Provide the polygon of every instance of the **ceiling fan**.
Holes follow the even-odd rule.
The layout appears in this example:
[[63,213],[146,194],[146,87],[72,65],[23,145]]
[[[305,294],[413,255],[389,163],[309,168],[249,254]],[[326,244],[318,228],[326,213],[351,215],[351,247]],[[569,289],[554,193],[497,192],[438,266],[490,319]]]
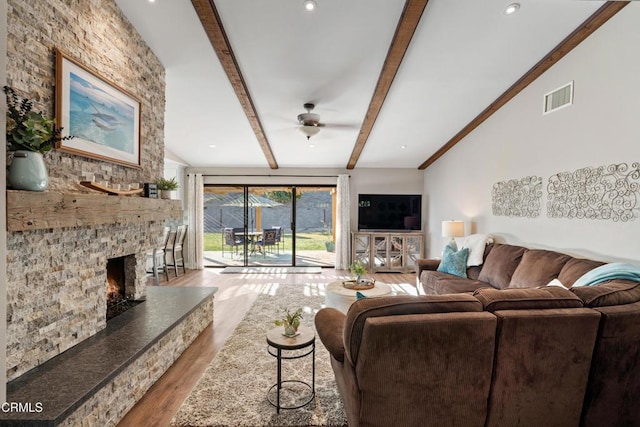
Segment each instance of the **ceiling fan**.
[[325,125],[320,122],[320,117],[318,114],[310,112],[316,107],[313,103],[306,103],[302,106],[308,112],[299,114],[297,117],[298,122],[302,125],[300,128],[301,132],[306,135],[308,141],[312,135],[313,136],[320,132],[320,127]]

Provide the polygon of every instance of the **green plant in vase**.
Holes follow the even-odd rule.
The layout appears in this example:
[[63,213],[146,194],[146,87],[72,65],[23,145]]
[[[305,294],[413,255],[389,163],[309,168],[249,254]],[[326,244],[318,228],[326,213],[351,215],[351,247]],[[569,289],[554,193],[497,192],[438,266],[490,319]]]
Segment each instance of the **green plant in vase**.
[[179,188],[179,185],[175,177],[167,178],[162,177],[156,179],[155,182],[158,190],[161,191],[161,198],[166,199],[171,199],[171,192]]
[[362,276],[367,272],[366,268],[363,263],[357,262],[356,262],[350,265],[350,272],[355,276],[357,284],[358,282],[359,284],[362,280]]
[[6,138],[8,151],[13,153],[8,175],[9,182],[14,189],[37,191],[44,191],[48,186],[48,175],[42,155],[50,151],[59,141],[72,139],[73,136],[61,136],[62,128],[57,128],[54,120],[49,118],[42,112],[33,111],[33,101],[18,96],[10,86],[4,86],[3,90],[7,99],[7,115]]
[[300,325],[300,320],[303,318],[302,313],[302,308],[299,308],[293,312],[292,312],[287,308],[282,310],[285,315],[281,318],[274,321],[276,326],[284,326],[284,335],[290,337],[295,336]]

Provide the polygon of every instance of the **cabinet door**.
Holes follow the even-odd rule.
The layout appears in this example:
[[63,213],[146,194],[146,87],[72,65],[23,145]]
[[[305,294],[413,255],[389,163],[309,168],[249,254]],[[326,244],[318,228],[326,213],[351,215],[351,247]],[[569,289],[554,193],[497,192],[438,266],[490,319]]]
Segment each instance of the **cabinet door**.
[[389,235],[389,270],[397,271],[401,271],[403,267],[404,249],[404,236],[400,235]]
[[373,263],[372,265],[373,271],[385,270],[389,268],[389,253],[390,249],[389,244],[389,235],[385,234],[372,234],[373,257],[372,259]]
[[410,236],[404,236],[405,242],[404,248],[405,252],[404,261],[404,266],[407,271],[417,271],[416,263],[418,259],[422,258],[423,254],[422,249],[423,244],[423,240],[422,235],[410,235]]
[[353,233],[352,252],[352,262],[354,263],[358,262],[362,264],[368,268],[366,269],[371,269],[371,248],[370,243],[371,241],[369,233]]

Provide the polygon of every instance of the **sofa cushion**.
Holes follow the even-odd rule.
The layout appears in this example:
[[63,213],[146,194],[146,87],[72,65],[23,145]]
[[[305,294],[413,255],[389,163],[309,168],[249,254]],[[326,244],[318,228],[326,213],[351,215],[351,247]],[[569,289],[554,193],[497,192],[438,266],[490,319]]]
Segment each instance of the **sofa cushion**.
[[477,279],[490,284],[495,288],[504,289],[508,287],[513,274],[521,260],[522,256],[527,249],[525,247],[503,244],[494,244],[486,259],[483,267]]
[[475,291],[473,295],[482,303],[485,310],[492,312],[499,310],[545,309],[570,308],[578,308],[583,307],[582,300],[570,291],[557,286],[545,287],[535,288],[509,289],[500,290],[489,288],[482,288]]
[[366,320],[371,317],[417,314],[457,312],[482,312],[482,304],[471,295],[463,294],[454,294],[452,295],[400,296],[388,296],[356,300],[351,306],[347,314],[344,329],[344,339],[346,356],[353,365],[357,359],[358,353]]
[[626,280],[615,280],[594,286],[575,287],[570,290],[580,298],[586,307],[601,307],[630,304],[640,301],[640,283]]
[[576,280],[587,272],[606,263],[587,259],[572,258],[563,266],[558,276],[558,280],[566,287],[570,288]]
[[479,288],[491,286],[489,284],[476,280],[466,279],[449,275],[444,273],[431,272],[421,275],[421,283],[424,293],[428,295],[438,295],[454,293],[472,292]]
[[509,288],[528,288],[541,286],[545,285],[558,276],[563,267],[571,258],[570,256],[562,253],[552,251],[532,249],[525,252],[513,275],[509,284]]
[[464,248],[457,252],[451,245],[447,245],[444,251],[442,260],[436,271],[450,274],[461,277],[466,278],[467,260],[469,252],[469,248]]

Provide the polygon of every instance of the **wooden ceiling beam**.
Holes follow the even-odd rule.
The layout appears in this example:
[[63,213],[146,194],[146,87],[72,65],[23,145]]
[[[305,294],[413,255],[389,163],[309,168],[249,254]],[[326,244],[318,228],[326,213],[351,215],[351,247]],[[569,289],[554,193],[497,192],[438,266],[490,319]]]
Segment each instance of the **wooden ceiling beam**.
[[528,71],[516,82],[437,151],[417,168],[423,170],[432,164],[468,135],[508,102],[587,38],[630,2],[624,1],[608,1],[577,28],[541,60]]
[[424,10],[429,0],[407,0],[398,24],[378,80],[364,120],[354,147],[347,165],[347,169],[354,169],[370,134],[406,52],[415,31],[419,23]]
[[259,118],[254,104],[252,100],[221,21],[213,0],[192,0],[193,6],[214,49],[227,75],[262,150],[271,169],[277,169],[278,165]]

